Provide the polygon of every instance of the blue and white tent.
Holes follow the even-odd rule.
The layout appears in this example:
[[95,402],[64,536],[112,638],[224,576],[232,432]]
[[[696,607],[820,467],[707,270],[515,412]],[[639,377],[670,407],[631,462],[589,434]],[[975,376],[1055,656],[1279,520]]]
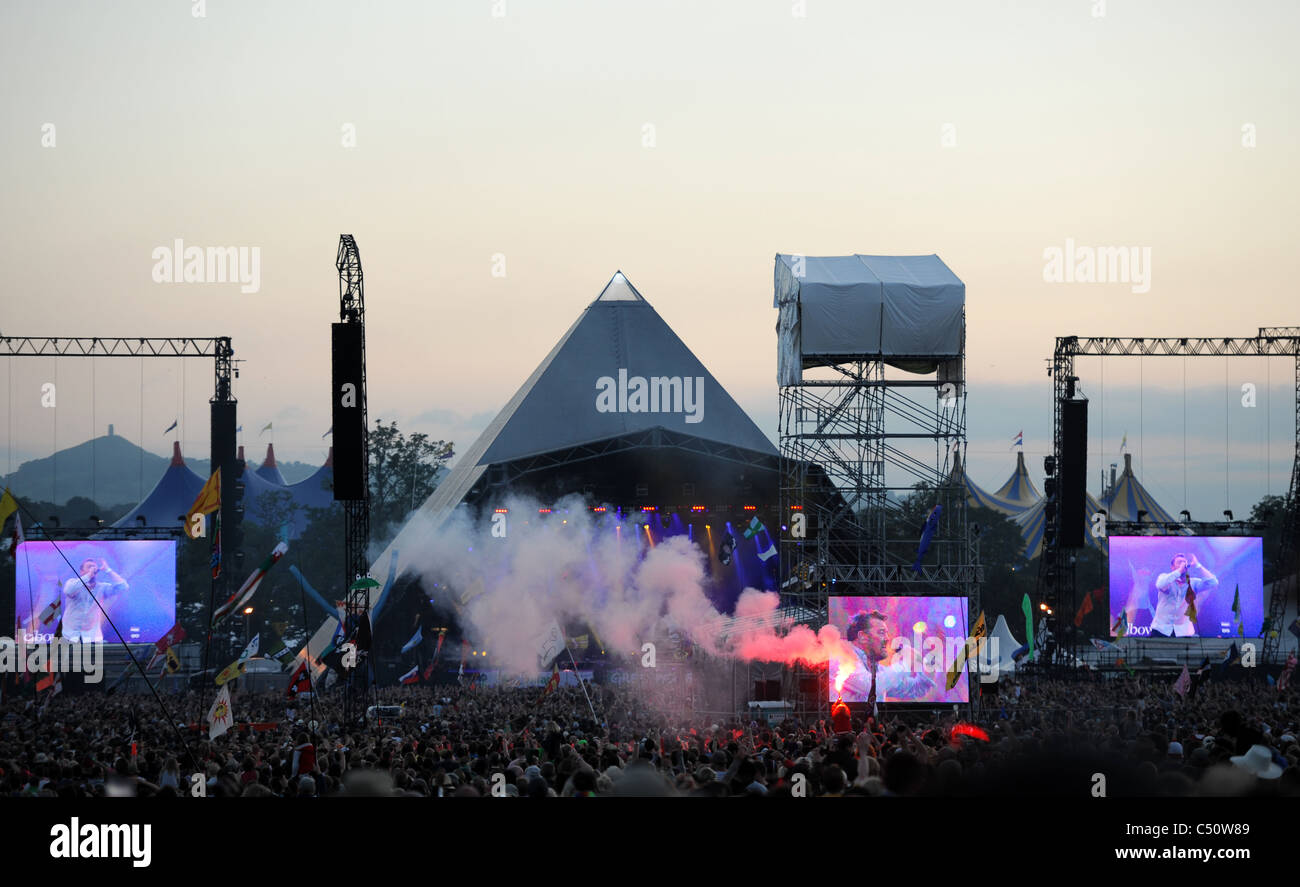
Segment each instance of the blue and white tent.
[[1132,469],[1131,454],[1124,453],[1124,471],[1111,490],[1106,493],[1101,501],[1101,505],[1108,513],[1108,521],[1138,521],[1138,511],[1146,511],[1143,521],[1158,522],[1174,522],[1174,518],[1157,502],[1135,476]]
[[1022,511],[1032,506],[1043,497],[1034,485],[1028,473],[1024,458],[1023,451],[1017,453],[1017,464],[1011,476],[995,494],[998,499],[1012,504],[1018,511]]
[[173,441],[173,458],[162,476],[142,501],[114,524],[114,528],[138,527],[137,518],[144,517],[146,527],[175,527],[184,525],[184,516],[193,504],[206,481],[187,466],[182,456],[179,441]]

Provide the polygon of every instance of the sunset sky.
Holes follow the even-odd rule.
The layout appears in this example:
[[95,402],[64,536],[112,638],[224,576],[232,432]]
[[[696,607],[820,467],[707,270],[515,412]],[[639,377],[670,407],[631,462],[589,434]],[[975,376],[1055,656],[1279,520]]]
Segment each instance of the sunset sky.
[[[1036,483],[1051,442],[1051,390],[1045,364],[1057,335],[1252,336],[1260,326],[1300,325],[1296,208],[1300,203],[1300,86],[1294,47],[1300,9],[1294,2],[951,2],[474,0],[372,3],[207,1],[199,18],[192,3],[6,2],[0,7],[4,277],[0,334],[42,336],[232,336],[241,374],[236,389],[245,443],[258,453],[271,438],[281,458],[320,463],[328,443],[329,327],[337,317],[337,236],[355,234],[365,267],[370,415],[467,446],[619,268],[771,438],[776,436],[774,254],[938,254],[967,286],[970,473],[991,490],[1009,475],[1018,430]],[[1126,434],[1141,477],[1166,508],[1211,518],[1287,488],[1294,438],[1294,363],[1288,359],[1116,359],[1079,361],[1082,390],[1092,399],[1090,489]],[[211,361],[0,359],[1,471],[104,432],[106,426],[162,455],[171,449],[163,429],[179,417],[185,452],[206,458]],[[237,283],[154,283],[154,250],[181,238],[187,245],[258,247],[261,289],[245,294]],[[1045,249],[1077,245],[1150,249],[1150,284],[1045,282]],[[58,380],[58,409],[40,408],[41,384]],[[1257,408],[1240,405],[1242,384],[1259,389]],[[492,276],[496,254],[505,256],[505,277]]]

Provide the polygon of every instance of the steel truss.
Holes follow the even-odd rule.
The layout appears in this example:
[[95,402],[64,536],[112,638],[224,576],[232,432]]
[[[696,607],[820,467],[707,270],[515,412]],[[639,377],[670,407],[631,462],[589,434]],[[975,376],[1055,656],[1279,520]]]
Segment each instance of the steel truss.
[[[804,622],[816,630],[827,622],[831,593],[878,596],[935,594],[966,597],[972,621],[979,608],[979,584],[982,579],[977,543],[970,531],[965,491],[953,471],[956,456],[964,456],[966,441],[966,395],[963,357],[946,365],[961,367],[958,375],[939,375],[929,379],[889,379],[879,354],[850,355],[828,368],[834,375],[824,379],[803,377],[798,383],[779,388],[781,556],[785,605],[810,612]],[[891,527],[891,520],[901,513],[900,499],[914,494],[922,484],[941,508],[939,526],[919,573],[912,570],[922,526]],[[830,703],[824,671],[799,666],[794,676],[797,686],[806,687],[815,676],[818,680],[816,717],[827,717]],[[933,455],[917,456],[919,441],[933,446]],[[794,535],[799,514],[803,518],[804,537]]]
[[[364,620],[368,619],[371,605],[371,587],[359,586],[356,581],[368,575],[370,565],[368,555],[370,524],[367,388],[365,365],[364,306],[364,278],[358,248],[352,235],[343,234],[340,238],[336,261],[339,278],[340,322],[360,325],[360,384],[357,394],[363,431],[361,442],[362,499],[344,501],[344,586],[346,593],[344,630],[350,639]],[[373,687],[371,658],[367,652],[364,659],[358,658],[358,667],[349,670],[344,706],[344,719],[349,725],[354,724],[365,710],[367,696]]]
[[[1263,662],[1276,663],[1286,602],[1295,595],[1300,547],[1300,519],[1296,516],[1300,501],[1300,326],[1261,327],[1255,337],[1215,338],[1163,337],[1151,338],[1085,337],[1057,337],[1051,370],[1054,382],[1053,460],[1059,467],[1062,454],[1061,399],[1074,394],[1074,358],[1081,356],[1287,356],[1295,359],[1295,442],[1290,483],[1285,499],[1285,513],[1274,583],[1263,641]],[[1060,546],[1059,517],[1055,509],[1045,509],[1046,522],[1037,593],[1042,602],[1067,607],[1063,612],[1078,612],[1074,559]],[[1131,528],[1205,526],[1194,524],[1159,525],[1150,523],[1108,524],[1108,534],[1114,534],[1112,527],[1120,526]],[[1241,526],[1244,522],[1231,522],[1224,526]]]

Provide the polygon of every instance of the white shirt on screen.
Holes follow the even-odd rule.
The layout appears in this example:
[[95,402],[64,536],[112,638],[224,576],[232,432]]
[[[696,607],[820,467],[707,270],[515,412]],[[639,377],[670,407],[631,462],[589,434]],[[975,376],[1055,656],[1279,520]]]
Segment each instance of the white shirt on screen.
[[[1186,637],[1195,636],[1196,627],[1187,616],[1186,594],[1189,586],[1195,595],[1218,587],[1218,579],[1202,565],[1198,564],[1194,567],[1189,566],[1186,572],[1173,570],[1159,575],[1156,581],[1156,607],[1151,626],[1152,631],[1158,631],[1167,636]],[[1190,575],[1192,571],[1199,571],[1202,575],[1198,577]]]

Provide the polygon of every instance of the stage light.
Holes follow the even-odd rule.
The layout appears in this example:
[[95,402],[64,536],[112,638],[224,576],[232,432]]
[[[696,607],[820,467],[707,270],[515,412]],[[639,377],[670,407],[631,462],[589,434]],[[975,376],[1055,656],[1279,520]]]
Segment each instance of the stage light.
[[1045,611],[1048,609],[1047,604],[1045,603],[1040,602],[1040,610]]
[[690,507],[693,513],[698,513],[706,511],[705,506],[701,505],[695,505]]
[[254,612],[254,608],[252,606],[248,606],[243,609],[243,614],[246,616],[250,615]]
[[747,505],[743,506],[743,511],[755,511],[757,506],[752,505]]
[[602,513],[606,512],[607,508],[603,506],[599,506],[592,509],[594,513]]
[[538,511],[539,514],[550,514],[553,510],[549,508],[539,508]]
[[493,513],[502,514],[508,514],[508,508],[496,508]]

